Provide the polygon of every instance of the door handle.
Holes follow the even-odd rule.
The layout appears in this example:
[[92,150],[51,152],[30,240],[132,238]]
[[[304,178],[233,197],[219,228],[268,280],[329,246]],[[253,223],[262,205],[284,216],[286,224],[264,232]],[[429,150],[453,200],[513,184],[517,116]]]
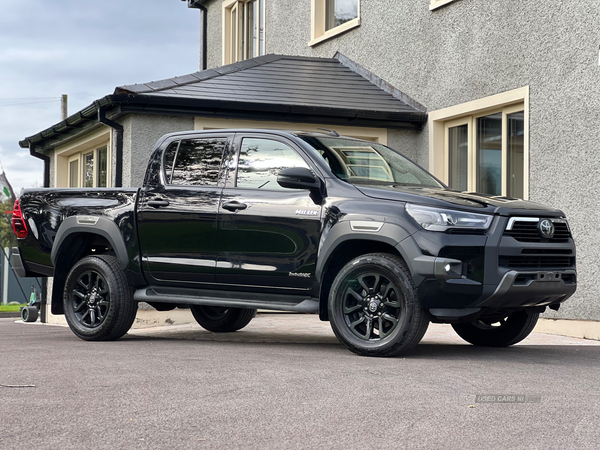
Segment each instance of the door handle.
[[246,204],[235,201],[232,201],[222,204],[222,208],[226,209],[226,210],[234,212],[238,210],[243,210],[247,208]]
[[148,201],[148,205],[155,208],[161,207],[165,207],[169,205],[169,201],[163,198],[159,197],[155,197],[154,199]]

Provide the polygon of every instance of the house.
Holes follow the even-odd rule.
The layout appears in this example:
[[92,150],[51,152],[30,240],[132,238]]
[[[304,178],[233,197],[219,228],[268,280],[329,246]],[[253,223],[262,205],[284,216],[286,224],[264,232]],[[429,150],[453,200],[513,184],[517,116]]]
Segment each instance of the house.
[[596,195],[600,163],[595,155],[600,129],[595,117],[600,106],[599,61],[597,36],[598,14],[591,14],[585,2],[556,2],[550,3],[468,0],[412,0],[395,3],[365,0],[188,0],[188,7],[201,9],[201,72],[158,82],[122,87],[60,123],[20,142],[34,155],[46,160],[46,182],[52,186],[133,186],[141,183],[146,158],[159,135],[177,130],[240,127],[269,127],[302,129],[333,128],[344,134],[370,139],[398,149],[456,189],[480,191],[493,195],[521,197],[562,209],[566,213],[578,247],[579,291],[556,313],[547,313],[545,317],[576,320],[577,334],[600,337],[600,306],[597,296],[600,237],[595,224],[600,223]]

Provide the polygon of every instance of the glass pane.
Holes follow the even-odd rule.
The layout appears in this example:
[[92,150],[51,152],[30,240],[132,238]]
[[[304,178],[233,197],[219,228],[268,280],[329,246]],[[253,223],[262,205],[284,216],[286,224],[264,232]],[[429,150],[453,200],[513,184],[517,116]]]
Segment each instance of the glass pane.
[[453,189],[461,191],[468,191],[468,125],[465,124],[460,126],[454,127],[448,129],[449,169],[449,186]]
[[334,28],[358,17],[358,0],[326,0],[326,30]]
[[302,158],[290,147],[274,140],[247,138],[242,140],[237,172],[237,187],[277,190],[286,188],[281,187],[277,182],[277,175],[282,169],[294,167],[308,167]]
[[165,179],[167,184],[171,184],[172,180],[172,173],[173,165],[177,152],[179,144],[179,141],[175,141],[170,144],[169,145],[164,154],[164,161]]
[[97,178],[97,187],[107,187],[107,146],[102,148],[98,149]]
[[78,183],[79,178],[78,174],[79,160],[74,160],[69,163],[69,187],[78,187],[79,185],[79,181]]
[[230,42],[231,62],[233,63],[237,62],[238,54],[237,56],[238,42],[238,25],[239,27],[238,18],[238,9],[237,4],[231,10],[230,35]]
[[507,116],[508,123],[507,157],[507,196],[519,198],[523,198],[524,194],[524,112],[518,112]]
[[494,195],[502,195],[502,113],[497,113],[492,115],[481,117],[477,119],[477,135],[476,139],[477,153],[477,191],[483,193]]
[[227,143],[226,138],[215,138],[211,139],[198,139],[181,141],[177,155],[173,171],[172,184],[181,185],[206,186],[216,186],[218,182],[221,164],[222,155]]
[[94,177],[94,157],[93,153],[89,153],[84,156],[84,187],[93,187]]
[[265,0],[259,0],[260,6],[259,5],[260,13],[260,17],[259,24],[260,22],[259,37],[259,56],[265,55],[265,38],[264,34],[265,22]]

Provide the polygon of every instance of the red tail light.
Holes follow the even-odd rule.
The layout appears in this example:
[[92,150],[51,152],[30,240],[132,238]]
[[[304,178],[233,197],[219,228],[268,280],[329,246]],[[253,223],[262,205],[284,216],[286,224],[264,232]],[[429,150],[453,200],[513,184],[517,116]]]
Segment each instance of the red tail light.
[[26,238],[28,233],[27,227],[20,207],[19,200],[17,199],[14,204],[14,207],[12,213],[13,214],[12,218],[12,222],[13,230],[17,238],[22,239]]

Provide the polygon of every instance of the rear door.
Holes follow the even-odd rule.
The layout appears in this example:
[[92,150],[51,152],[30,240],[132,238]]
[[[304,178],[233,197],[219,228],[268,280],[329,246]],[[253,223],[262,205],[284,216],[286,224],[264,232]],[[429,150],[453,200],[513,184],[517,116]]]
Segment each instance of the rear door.
[[138,224],[144,269],[151,282],[158,284],[175,284],[195,286],[199,283],[214,283],[217,252],[217,223],[220,197],[224,184],[223,158],[232,142],[233,134],[216,134],[174,140],[168,144],[162,156],[159,182],[151,183],[143,189],[138,208]]
[[271,292],[282,289],[298,292],[307,291],[313,287],[315,282],[315,265],[321,226],[321,206],[311,199],[309,190],[283,189],[277,182],[277,175],[280,170],[291,167],[309,167],[308,159],[294,143],[281,137],[238,133],[235,139],[236,152],[229,166],[226,186],[223,191],[219,215],[219,250],[216,281],[226,287]]

